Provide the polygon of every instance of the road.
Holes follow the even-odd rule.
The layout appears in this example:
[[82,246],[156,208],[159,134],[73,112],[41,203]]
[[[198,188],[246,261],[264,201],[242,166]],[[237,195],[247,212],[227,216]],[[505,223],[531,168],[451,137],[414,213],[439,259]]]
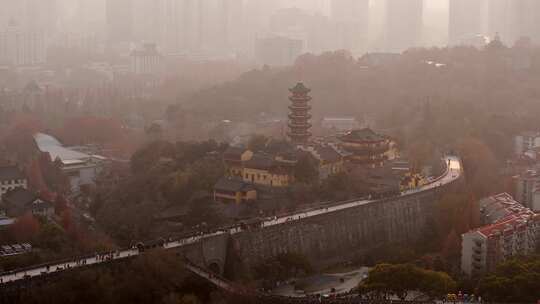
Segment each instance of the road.
[[[52,263],[47,266],[43,265],[4,273],[0,274],[0,284],[21,280],[29,277],[33,277],[55,273],[69,269],[110,262],[111,261],[124,259],[141,254],[137,248],[130,248],[111,253],[103,254],[98,254],[81,258],[74,258],[73,260],[59,263]],[[310,210],[306,210],[290,214],[283,216],[270,218],[262,221],[260,225],[262,228],[285,224],[295,221],[352,208],[376,202],[378,200],[359,200]],[[459,158],[452,156],[446,157],[447,168],[443,175],[429,183],[418,188],[404,192],[400,195],[405,196],[429,190],[451,183],[456,180],[461,176],[462,172],[461,164]],[[194,235],[186,238],[165,242],[163,247],[166,249],[172,249],[196,243],[205,238],[209,238],[225,234],[236,234],[244,231],[240,225],[238,226],[223,228],[212,233]]]

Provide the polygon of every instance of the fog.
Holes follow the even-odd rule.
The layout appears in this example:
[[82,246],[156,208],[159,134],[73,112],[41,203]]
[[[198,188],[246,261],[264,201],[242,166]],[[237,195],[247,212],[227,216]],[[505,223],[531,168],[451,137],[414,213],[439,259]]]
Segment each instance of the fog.
[[[146,43],[155,44],[156,50],[164,55],[174,55],[194,59],[226,58],[273,65],[290,64],[298,54],[309,52],[316,54],[337,49],[346,49],[356,56],[367,52],[400,52],[410,47],[443,46],[450,44],[480,44],[478,36],[494,37],[497,32],[503,41],[511,44],[521,36],[537,38],[540,27],[536,25],[539,5],[537,1],[474,0],[470,1],[454,0],[451,4],[446,0],[286,0],[157,0],[26,0],[22,1],[2,0],[0,15],[0,62],[7,64],[31,61],[43,61],[49,47],[75,47],[98,53],[111,50],[116,54],[128,53]],[[33,36],[31,44],[38,48],[31,59],[17,59],[10,33]]]
[[540,71],[540,0],[0,0],[0,303],[115,303],[183,304],[292,303],[302,304],[371,303],[436,303],[536,303],[540,286]]

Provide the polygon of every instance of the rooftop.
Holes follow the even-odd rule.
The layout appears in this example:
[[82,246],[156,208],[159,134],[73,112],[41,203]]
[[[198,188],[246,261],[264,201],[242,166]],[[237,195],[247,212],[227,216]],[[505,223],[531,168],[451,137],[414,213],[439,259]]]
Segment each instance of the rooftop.
[[514,200],[512,196],[507,193],[502,193],[479,200],[479,206],[481,211],[483,215],[490,223],[494,223],[504,219],[508,216],[514,214],[526,213],[530,210],[525,207],[518,202]]
[[333,147],[329,145],[317,144],[315,144],[301,150],[308,150],[313,152],[320,161],[330,162],[331,163],[340,161],[342,158],[341,154]]
[[242,155],[247,149],[243,147],[234,146],[230,146],[225,150],[224,154],[224,158],[227,159],[232,160],[236,160],[240,161]]
[[513,214],[507,217],[496,223],[479,228],[477,231],[483,235],[489,237],[499,232],[502,233],[506,230],[512,230],[521,225],[526,224],[530,220],[534,220],[538,221],[540,218],[531,211],[529,209],[530,213]]
[[298,82],[295,87],[289,89],[290,92],[300,94],[306,94],[310,92],[312,90],[308,88],[301,82]]
[[1,167],[0,168],[0,181],[15,180],[24,179],[26,178],[24,174],[18,167],[14,166],[3,166]]
[[275,163],[273,157],[269,155],[262,153],[255,153],[251,159],[245,162],[246,167],[256,169],[260,169],[267,170],[272,168],[275,167]]
[[487,237],[493,236],[498,233],[503,233],[506,231],[514,231],[515,228],[525,225],[532,220],[536,221],[540,221],[540,215],[535,214],[533,211],[523,206],[512,198],[512,196],[507,193],[500,193],[480,200],[479,204],[482,211],[489,219],[490,224],[471,231],[477,232]]
[[376,133],[372,130],[369,128],[365,128],[363,129],[353,130],[341,136],[340,139],[346,141],[360,141],[375,142],[382,141],[386,138]]
[[50,135],[42,133],[37,133],[33,136],[38,148],[41,152],[48,153],[53,161],[59,159],[63,162],[70,162],[78,160],[86,160],[90,158],[90,155],[67,148],[62,145],[57,139]]

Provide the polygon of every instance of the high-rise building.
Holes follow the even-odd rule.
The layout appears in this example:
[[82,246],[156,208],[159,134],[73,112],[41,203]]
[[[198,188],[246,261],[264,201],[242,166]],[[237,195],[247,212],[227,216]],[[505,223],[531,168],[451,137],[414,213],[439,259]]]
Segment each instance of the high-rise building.
[[353,53],[365,51],[367,47],[369,32],[369,10],[370,0],[332,0],[331,5],[331,16],[336,28],[337,47],[340,48],[352,51]]
[[22,25],[33,31],[39,30],[50,35],[55,32],[57,23],[58,11],[57,4],[56,0],[25,0],[24,3],[25,16],[24,17],[24,22]]
[[134,32],[133,27],[133,12],[134,14],[133,0],[107,0],[106,11],[107,33],[108,41],[113,43],[124,42],[128,42],[132,40]]
[[470,42],[474,41],[475,36],[484,34],[485,30],[485,21],[487,5],[486,0],[453,0],[449,2],[449,24],[448,28],[449,32],[449,45],[471,44]]
[[96,35],[103,35],[105,32],[107,7],[106,6],[107,0],[78,0],[74,9],[73,16],[74,20],[70,20],[70,22],[75,28],[68,28],[70,32],[76,32],[85,37]]
[[237,50],[241,49],[246,45],[245,36],[245,30],[243,27],[245,26],[244,19],[244,8],[243,1],[235,0],[222,0],[222,7],[221,20],[223,31],[224,45],[227,50]]
[[388,51],[395,52],[400,52],[411,47],[420,46],[422,42],[423,20],[423,0],[386,0],[386,28],[385,32],[386,48]]
[[132,73],[139,75],[157,75],[162,72],[162,55],[158,52],[156,44],[149,43],[145,43],[145,44],[136,49],[131,52],[131,69]]
[[518,39],[521,37],[527,37],[531,38],[534,42],[540,43],[540,1],[536,0],[521,0],[519,1],[513,1],[514,10],[513,10],[516,27],[515,31],[515,38]]
[[336,20],[340,20],[353,21],[361,19],[366,19],[369,9],[369,0],[332,0],[331,5],[331,17]]
[[156,42],[160,45],[165,53],[176,53],[183,50],[182,35],[182,31],[185,30],[182,26],[182,13],[184,1],[172,0],[161,0],[160,5],[158,9],[160,17],[156,21],[157,30],[159,38],[154,40]]
[[521,37],[528,37],[539,42],[540,38],[540,1],[532,0],[489,0],[488,11],[488,23],[489,35],[494,36],[498,33],[504,43],[512,46],[515,41]]
[[280,66],[291,65],[303,51],[304,47],[304,43],[302,40],[279,36],[273,36],[255,40],[255,57],[258,63],[276,66]]
[[179,49],[182,51],[188,51],[190,52],[199,50],[201,44],[200,29],[199,31],[201,20],[200,22],[201,16],[199,9],[198,0],[180,0],[179,15],[178,17],[180,30],[179,28]]
[[0,63],[19,66],[37,65],[45,62],[46,58],[46,40],[44,32],[36,30],[31,30],[19,25],[13,20],[5,30],[0,30]]

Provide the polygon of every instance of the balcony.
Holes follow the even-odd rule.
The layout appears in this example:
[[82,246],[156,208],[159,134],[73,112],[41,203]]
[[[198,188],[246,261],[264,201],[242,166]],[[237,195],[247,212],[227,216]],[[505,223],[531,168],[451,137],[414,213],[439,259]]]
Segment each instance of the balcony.
[[294,138],[298,138],[311,137],[313,133],[309,132],[298,133],[294,132],[289,132],[286,134],[290,137]]
[[296,96],[292,95],[294,96],[289,97],[289,100],[293,102],[307,102],[312,100],[312,97],[308,96]]
[[291,122],[287,125],[292,129],[308,129],[312,127],[312,124],[310,123],[295,123]]
[[[301,115],[289,114],[288,117],[291,120],[303,119],[307,119],[308,120],[312,118],[312,115],[308,114]],[[297,112],[296,114],[298,114]]]
[[308,105],[296,105],[294,104],[288,107],[291,111],[307,111],[311,110],[312,107]]

